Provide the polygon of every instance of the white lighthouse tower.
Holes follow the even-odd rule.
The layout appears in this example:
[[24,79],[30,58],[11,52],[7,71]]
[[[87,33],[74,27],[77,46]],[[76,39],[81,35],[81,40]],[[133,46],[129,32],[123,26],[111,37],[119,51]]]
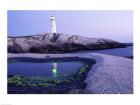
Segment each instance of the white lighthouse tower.
[[50,21],[50,26],[51,24],[50,29],[50,33],[56,33],[56,21],[54,20],[56,20],[54,16],[51,16]]

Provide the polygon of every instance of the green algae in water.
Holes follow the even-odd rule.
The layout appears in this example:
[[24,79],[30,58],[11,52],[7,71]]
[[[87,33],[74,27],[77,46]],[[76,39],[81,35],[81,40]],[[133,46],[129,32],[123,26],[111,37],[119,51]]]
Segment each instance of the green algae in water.
[[58,77],[54,78],[50,78],[40,77],[39,76],[37,77],[21,76],[17,76],[9,77],[8,80],[8,84],[12,84],[18,86],[41,86],[43,87],[54,86],[64,83],[73,83],[71,82],[76,81],[81,79],[83,74],[84,74],[89,66],[87,65],[86,65],[81,68],[80,69],[76,74],[71,75],[67,75],[61,76],[57,78]]
[[[83,81],[85,80],[86,76],[92,65],[93,64],[95,63],[94,60],[86,59],[80,59],[74,58],[73,61],[70,59],[72,58],[67,58],[63,60],[58,59],[48,60],[47,62],[44,60],[40,61],[32,59],[31,62],[26,59],[24,63],[26,64],[31,63],[36,63],[40,64],[51,63],[51,68],[50,68],[52,75],[53,76],[39,75],[18,75],[17,73],[14,75],[11,74],[8,68],[8,93],[40,93],[38,94],[47,93],[49,94],[54,93],[70,93],[68,92],[72,89],[81,89],[85,87],[85,83]],[[63,63],[65,62],[69,63],[69,62],[73,62],[73,63],[72,67],[76,65],[77,63],[74,64],[74,62],[78,62],[83,65],[81,65],[75,69],[73,69],[69,67],[67,67],[66,65],[65,70],[73,71],[75,72],[67,73],[59,73],[59,70],[62,70],[57,68],[59,64],[59,63]],[[12,70],[15,71],[22,71],[22,69],[18,69],[20,70]],[[17,62],[11,62],[16,64]],[[18,62],[21,61],[21,60],[18,60]],[[40,70],[40,69],[38,71],[42,72]],[[44,66],[43,69],[45,68]],[[28,71],[30,70],[29,68]],[[23,60],[25,59],[21,59]],[[21,66],[20,68],[22,68]],[[34,70],[33,68],[32,70]]]

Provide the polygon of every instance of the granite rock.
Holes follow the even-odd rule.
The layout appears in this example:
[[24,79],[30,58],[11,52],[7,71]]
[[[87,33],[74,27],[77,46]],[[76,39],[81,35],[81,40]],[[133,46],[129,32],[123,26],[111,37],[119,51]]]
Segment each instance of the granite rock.
[[111,39],[95,38],[89,38],[81,36],[75,35],[69,35],[61,33],[45,33],[43,34],[39,34],[28,36],[10,37],[8,37],[8,52],[11,53],[58,53],[71,52],[75,51],[90,50],[99,50],[104,49],[117,48],[126,47],[125,45],[116,41],[110,40]]

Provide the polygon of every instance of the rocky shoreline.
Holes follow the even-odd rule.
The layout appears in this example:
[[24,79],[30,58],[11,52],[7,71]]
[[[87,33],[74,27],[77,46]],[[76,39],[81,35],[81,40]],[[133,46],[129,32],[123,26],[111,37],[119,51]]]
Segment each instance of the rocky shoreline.
[[69,93],[76,94],[82,93],[93,94],[132,94],[133,92],[133,60],[131,59],[120,57],[108,55],[95,53],[69,54],[34,54],[29,53],[15,54],[9,53],[8,56],[8,58],[19,57],[38,58],[43,58],[62,57],[77,57],[91,59],[95,60],[97,62],[91,68],[87,75],[85,80],[84,83],[86,83],[86,87],[82,90],[73,90]]
[[126,45],[112,40],[100,38],[89,38],[81,36],[75,35],[69,35],[61,33],[43,33],[45,34],[40,34],[28,36],[10,37],[8,37],[8,53],[60,53],[71,52],[78,51],[95,50],[107,49],[116,48],[121,48],[126,47]]

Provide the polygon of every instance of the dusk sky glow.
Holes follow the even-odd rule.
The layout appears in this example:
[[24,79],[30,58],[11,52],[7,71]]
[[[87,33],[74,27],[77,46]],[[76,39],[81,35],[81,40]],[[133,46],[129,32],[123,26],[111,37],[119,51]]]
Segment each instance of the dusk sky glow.
[[57,33],[62,33],[80,35],[88,37],[105,38],[107,38],[122,42],[133,42],[133,11],[121,11],[123,10],[117,11],[104,10],[80,11],[33,11],[29,10],[25,11],[17,11],[12,10],[8,11],[8,36],[20,36],[31,35],[39,33],[44,33],[49,32],[50,26],[49,20],[51,16],[55,16],[56,18]]

